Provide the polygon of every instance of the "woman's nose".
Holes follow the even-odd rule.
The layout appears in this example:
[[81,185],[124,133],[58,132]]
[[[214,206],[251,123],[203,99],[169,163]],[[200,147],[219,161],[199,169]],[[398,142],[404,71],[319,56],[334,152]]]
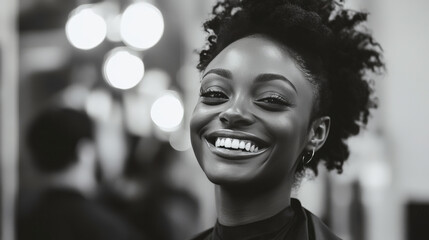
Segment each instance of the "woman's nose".
[[236,127],[247,126],[251,125],[254,121],[254,118],[250,112],[249,114],[247,107],[242,105],[238,106],[240,104],[234,104],[224,111],[219,114],[219,118],[222,123],[230,127]]

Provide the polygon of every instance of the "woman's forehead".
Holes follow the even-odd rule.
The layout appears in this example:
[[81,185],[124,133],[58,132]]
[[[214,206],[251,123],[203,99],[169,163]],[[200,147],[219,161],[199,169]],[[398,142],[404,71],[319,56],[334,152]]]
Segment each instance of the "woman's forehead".
[[210,63],[205,70],[203,75],[213,69],[224,69],[232,73],[232,78],[242,77],[247,79],[251,79],[261,74],[278,74],[283,75],[287,78],[296,78],[298,82],[304,76],[297,66],[293,58],[283,45],[266,37],[258,35],[254,35],[240,39],[232,43],[220,52]]
[[269,60],[284,60],[291,57],[290,56],[283,45],[275,41],[261,35],[254,35],[246,37],[237,40],[226,47],[214,58],[212,62],[223,61],[227,60],[234,61],[254,61],[260,59]]

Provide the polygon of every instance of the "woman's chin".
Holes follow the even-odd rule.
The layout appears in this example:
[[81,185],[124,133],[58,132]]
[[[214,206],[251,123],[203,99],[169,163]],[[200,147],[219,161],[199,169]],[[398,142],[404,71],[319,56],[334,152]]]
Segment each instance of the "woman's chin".
[[205,168],[204,171],[208,179],[213,183],[217,185],[224,186],[244,186],[249,184],[253,182],[258,178],[257,173],[250,171],[242,171],[244,170],[238,171],[238,169],[228,167],[230,168],[225,168],[219,167],[221,168],[210,168],[212,169]]
[[223,175],[211,174],[206,174],[207,178],[214,184],[222,186],[231,185],[241,185],[247,182],[248,180],[248,179],[230,175],[222,174]]

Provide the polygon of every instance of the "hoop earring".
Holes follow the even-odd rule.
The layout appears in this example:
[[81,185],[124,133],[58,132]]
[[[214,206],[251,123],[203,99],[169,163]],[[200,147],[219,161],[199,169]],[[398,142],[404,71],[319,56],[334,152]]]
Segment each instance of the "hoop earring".
[[310,151],[306,152],[305,155],[302,156],[302,159],[303,165],[308,165],[312,160],[315,154],[315,149],[313,148],[310,154]]

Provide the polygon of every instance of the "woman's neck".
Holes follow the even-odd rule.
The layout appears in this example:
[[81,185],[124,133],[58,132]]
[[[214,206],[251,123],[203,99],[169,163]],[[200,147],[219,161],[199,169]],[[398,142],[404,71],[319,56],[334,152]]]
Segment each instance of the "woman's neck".
[[290,205],[290,198],[291,186],[284,186],[275,187],[267,191],[250,192],[243,193],[230,188],[223,187],[219,185],[216,185],[215,191],[218,219],[219,223],[226,226],[236,226],[263,220],[273,216]]

